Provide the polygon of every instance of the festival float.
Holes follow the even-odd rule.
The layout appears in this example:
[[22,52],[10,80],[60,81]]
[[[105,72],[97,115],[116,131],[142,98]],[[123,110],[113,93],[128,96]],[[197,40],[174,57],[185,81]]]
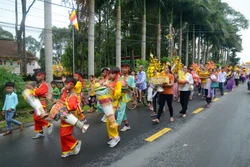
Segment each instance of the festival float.
[[56,77],[61,77],[63,75],[67,75],[65,76],[72,75],[72,72],[68,71],[65,67],[64,68],[60,62],[54,62],[53,66],[52,64],[53,75]]

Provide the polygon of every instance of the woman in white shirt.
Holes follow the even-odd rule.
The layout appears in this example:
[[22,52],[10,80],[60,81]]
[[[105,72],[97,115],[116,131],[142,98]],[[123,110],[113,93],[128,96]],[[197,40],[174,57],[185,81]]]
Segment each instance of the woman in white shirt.
[[186,81],[184,85],[179,84],[180,97],[180,101],[182,108],[182,110],[178,113],[182,114],[182,117],[185,118],[186,116],[186,111],[187,113],[189,99],[190,93],[190,85],[193,85],[194,83],[193,78],[191,74],[187,72],[187,66],[183,66],[183,70],[185,74],[185,79]]

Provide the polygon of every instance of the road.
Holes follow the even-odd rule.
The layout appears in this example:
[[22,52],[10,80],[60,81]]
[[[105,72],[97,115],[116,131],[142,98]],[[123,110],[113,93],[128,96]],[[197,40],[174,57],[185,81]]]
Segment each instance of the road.
[[[178,112],[180,109],[180,103],[173,102],[175,122],[169,123],[169,116],[168,112],[162,115],[160,124],[151,124],[150,112],[146,107],[140,106],[136,109],[131,111],[127,111],[132,130],[120,133],[121,141],[116,148],[109,148],[107,144],[108,139],[105,124],[100,122],[101,116],[96,113],[86,114],[90,127],[86,134],[81,134],[79,130],[75,128],[74,135],[77,139],[82,140],[81,152],[76,156],[72,156],[64,159],[60,158],[61,150],[59,136],[59,123],[54,123],[55,127],[51,135],[37,140],[31,139],[34,134],[33,127],[28,127],[21,133],[17,131],[7,137],[0,136],[0,167],[6,167],[19,166],[23,167],[32,166],[43,166],[52,167],[56,166],[97,167],[105,166],[124,167],[152,167],[186,167],[245,167],[250,166],[250,112],[249,99],[250,94],[246,90],[246,85],[240,85],[240,87],[231,92],[221,97],[218,92],[216,101],[212,103],[210,109],[203,109],[205,106],[205,101],[198,96],[189,104],[189,112],[187,118],[181,118]],[[158,135],[156,139],[150,142],[144,140],[165,128],[170,128],[168,133]],[[192,113],[194,110],[197,114]]]

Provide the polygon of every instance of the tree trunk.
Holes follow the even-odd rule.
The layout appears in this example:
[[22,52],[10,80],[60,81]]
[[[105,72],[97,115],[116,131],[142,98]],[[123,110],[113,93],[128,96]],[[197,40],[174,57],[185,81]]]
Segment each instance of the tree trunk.
[[193,25],[193,35],[192,44],[193,42],[192,47],[192,63],[196,62],[195,61],[195,25]]
[[207,46],[206,51],[206,63],[208,61],[209,57],[209,52],[208,54],[209,50],[209,42],[207,38],[206,48]]
[[159,20],[158,21],[159,23],[158,24],[157,39],[157,59],[160,60],[161,58],[161,15],[160,4],[159,7],[159,11],[158,18]]
[[88,75],[93,75],[95,74],[94,67],[95,64],[94,61],[95,58],[93,57],[95,56],[94,53],[94,28],[95,30],[94,23],[95,19],[94,12],[95,12],[94,10],[95,0],[89,0],[89,19],[88,36]]
[[180,22],[179,35],[179,57],[181,61],[182,59],[181,60],[182,54],[182,12],[181,10],[180,17]]
[[227,54],[227,61],[226,61],[228,65],[230,61],[230,49],[228,47]]
[[170,22],[169,29],[169,37],[170,35],[169,44],[169,50],[170,52],[169,51],[170,55],[171,60],[172,58],[173,53],[172,46],[172,25]]
[[[109,21],[108,14],[106,14],[106,19],[107,33],[107,47],[106,48],[107,52],[106,50],[107,56],[107,66],[110,66],[110,61],[111,63],[110,58],[111,54],[110,53],[111,49],[110,46],[109,31]],[[105,60],[106,62],[106,59]]]
[[135,65],[134,52],[133,48],[131,46],[131,56],[130,57],[131,67],[134,72],[135,69]]
[[205,62],[206,54],[206,50],[205,37],[203,39],[203,50],[202,63],[204,66]]
[[101,10],[99,10],[98,14],[99,12],[99,36],[98,40],[99,42],[98,47],[99,57],[98,55],[99,61],[99,66],[100,70],[102,67],[102,63],[101,48],[101,43],[102,45],[101,36],[101,32],[102,34],[101,28],[101,24],[102,26],[101,21],[102,21],[101,16]]
[[53,80],[52,63],[52,17],[51,4],[51,0],[45,0],[44,3],[44,19],[45,31],[44,29],[45,35],[45,64],[46,76],[46,80],[50,82],[51,81]]
[[142,20],[142,34],[141,49],[141,56],[142,60],[146,60],[146,0],[144,0],[144,12]]
[[120,69],[121,65],[121,9],[120,0],[118,0],[117,3],[117,13],[116,28],[116,67],[119,67]]
[[185,65],[188,66],[188,61],[189,63],[188,57],[189,59],[188,52],[189,48],[188,50],[189,44],[188,46],[189,42],[189,28],[187,24],[186,40],[186,50],[185,61]]
[[198,65],[200,65],[200,61],[201,49],[201,37],[198,37],[198,58],[197,62],[198,60]]

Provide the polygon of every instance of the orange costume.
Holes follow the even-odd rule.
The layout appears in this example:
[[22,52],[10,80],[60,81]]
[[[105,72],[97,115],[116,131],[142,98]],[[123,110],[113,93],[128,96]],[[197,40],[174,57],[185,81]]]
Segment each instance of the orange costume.
[[[62,120],[61,119],[60,128],[60,138],[62,150],[62,154],[66,154],[69,152],[73,152],[75,147],[76,146],[78,142],[72,135],[73,129],[74,131],[74,126]],[[74,93],[68,93],[66,98],[65,99],[65,104],[67,108],[68,111],[75,111],[76,114],[79,109],[79,105],[77,95]],[[75,113],[74,115],[76,115]]]
[[[43,82],[43,83],[36,85],[35,89],[34,90],[34,96],[36,96],[40,101],[45,111],[46,111],[46,95],[48,92],[48,86],[46,82]],[[43,127],[48,127],[50,124],[40,116],[37,116],[35,111],[33,115],[34,123],[34,131],[37,132],[41,132],[43,131]]]

